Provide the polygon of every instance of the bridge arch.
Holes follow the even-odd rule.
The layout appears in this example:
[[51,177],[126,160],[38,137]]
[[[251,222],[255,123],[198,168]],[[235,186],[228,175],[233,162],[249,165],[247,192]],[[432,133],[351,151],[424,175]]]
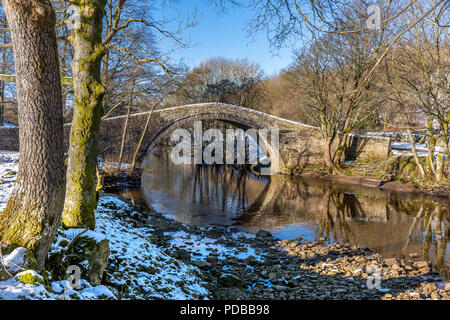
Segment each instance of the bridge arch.
[[[142,161],[149,149],[156,140],[169,130],[194,119],[215,119],[231,123],[238,127],[259,129],[264,128],[271,129],[278,128],[280,132],[279,159],[280,172],[286,173],[301,172],[305,166],[312,164],[323,164],[323,141],[318,128],[258,111],[237,106],[220,103],[202,103],[158,110],[153,113],[150,123],[143,140],[137,160]],[[383,160],[389,157],[391,152],[391,138],[378,137],[350,134],[351,139],[344,153],[347,160],[368,159],[372,161],[376,159]],[[98,136],[98,146],[99,156],[105,161],[116,162],[120,153],[123,132],[127,118],[126,115],[102,119]],[[139,142],[150,112],[144,112],[130,115],[125,138],[122,163],[131,163],[137,146]],[[19,151],[19,128],[0,128],[0,149]],[[64,128],[64,147],[67,151],[69,147],[71,123],[65,123]]]
[[[161,138],[166,136],[177,128],[182,128],[187,124],[195,121],[216,120],[231,124],[238,128],[245,130],[250,129],[277,129],[273,124],[273,119],[266,114],[256,111],[236,106],[219,103],[205,103],[165,109],[154,113],[151,121],[154,125],[147,133],[143,141],[140,152],[137,157],[137,161],[141,164],[149,150],[154,147]],[[278,146],[274,146],[268,141],[264,139],[263,142],[267,145],[269,157],[276,160],[276,166],[279,167],[279,161]]]
[[[312,126],[271,115],[266,113],[237,106],[220,103],[203,103],[169,108],[148,112],[133,114],[129,118],[125,140],[122,163],[131,163],[133,156],[141,138],[142,132],[151,113],[151,120],[142,141],[140,150],[136,157],[138,164],[143,161],[149,149],[163,136],[174,129],[194,120],[218,120],[231,123],[240,128],[269,129],[279,129],[279,148],[272,148],[268,143],[269,157],[279,159],[279,171],[285,173],[292,173],[292,170],[301,171],[306,165],[322,163],[323,155],[323,140],[318,129]],[[126,115],[104,119],[101,123],[99,135],[99,156],[106,161],[116,162],[120,153],[122,134],[126,120]],[[376,138],[358,135],[352,135],[353,142],[346,152],[346,159],[351,160],[356,158],[385,159],[390,153],[390,139]],[[65,129],[65,148],[68,148],[70,124],[66,124]],[[279,157],[272,157],[274,150],[279,152]]]

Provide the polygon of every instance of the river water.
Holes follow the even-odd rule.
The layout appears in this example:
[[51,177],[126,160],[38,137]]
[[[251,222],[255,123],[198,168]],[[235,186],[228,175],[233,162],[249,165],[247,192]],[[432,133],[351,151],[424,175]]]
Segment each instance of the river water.
[[309,241],[321,240],[327,242],[349,243],[368,248],[387,257],[432,261],[441,271],[441,276],[448,279],[450,246],[448,242],[449,234],[449,199],[413,194],[389,192],[380,189],[339,183],[304,177],[279,175],[267,177],[260,177],[228,167],[214,167],[187,165],[175,165],[168,158],[168,153],[154,152],[149,154],[144,164],[141,189],[128,191],[121,194],[137,202],[142,201],[155,210],[182,223],[200,226],[220,225],[231,226],[247,232],[256,232],[261,229],[270,231],[280,239],[295,239],[299,237]]

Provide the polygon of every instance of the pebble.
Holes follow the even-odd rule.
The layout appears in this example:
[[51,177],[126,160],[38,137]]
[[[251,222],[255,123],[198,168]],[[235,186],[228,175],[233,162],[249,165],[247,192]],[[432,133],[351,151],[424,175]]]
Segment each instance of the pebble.
[[[432,265],[426,261],[406,261],[394,258],[384,258],[379,254],[371,252],[366,248],[360,248],[354,245],[333,243],[325,245],[323,238],[316,242],[307,242],[300,238],[291,241],[287,240],[277,241],[270,233],[263,230],[258,231],[255,238],[235,237],[227,230],[219,227],[207,229],[187,226],[170,220],[170,231],[178,230],[199,236],[198,242],[204,237],[215,240],[228,248],[235,248],[235,252],[246,252],[249,246],[255,250],[256,256],[243,259],[228,255],[225,259],[218,259],[218,254],[211,251],[209,255],[205,256],[204,261],[196,259],[190,262],[199,267],[208,286],[211,299],[349,299],[380,299],[385,300],[404,299],[450,299],[450,283],[444,281],[431,273]],[[156,229],[166,232],[165,228],[169,228],[169,223],[160,223]],[[369,286],[379,276],[379,289]],[[168,252],[176,252],[177,247],[172,247]],[[409,258],[415,258],[416,254],[408,254]],[[185,245],[196,244],[188,240]],[[375,266],[376,273],[368,266]],[[193,249],[190,255],[196,255]],[[439,287],[435,282],[440,283]],[[188,250],[186,246],[183,250]]]

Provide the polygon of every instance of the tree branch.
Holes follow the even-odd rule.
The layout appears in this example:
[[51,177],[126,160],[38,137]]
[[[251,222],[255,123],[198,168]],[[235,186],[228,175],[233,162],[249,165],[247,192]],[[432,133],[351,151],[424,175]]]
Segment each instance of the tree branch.
[[[16,77],[17,76],[13,75],[0,74],[0,81],[10,82],[14,82],[16,81]],[[65,85],[69,85],[73,86],[73,78],[71,77],[61,77],[61,84]]]

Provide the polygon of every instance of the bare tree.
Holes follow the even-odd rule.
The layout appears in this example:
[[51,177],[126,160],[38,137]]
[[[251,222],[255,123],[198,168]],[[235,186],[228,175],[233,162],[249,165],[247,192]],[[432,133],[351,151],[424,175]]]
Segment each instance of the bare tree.
[[[291,84],[293,94],[298,97],[297,104],[299,109],[309,109],[307,113],[312,122],[318,126],[324,139],[324,160],[329,171],[335,170],[340,171],[340,165],[349,134],[371,115],[371,108],[375,100],[371,89],[376,76],[367,77],[376,62],[376,54],[384,43],[384,32],[365,31],[358,33],[336,34],[324,34],[310,47],[299,54],[296,62],[286,74]],[[354,7],[346,10],[335,24],[358,25],[365,16],[358,14],[358,8]],[[365,79],[364,90],[358,90],[360,83]]]
[[[426,163],[429,175],[434,177],[437,182],[446,178],[444,169],[448,162],[449,152],[449,133],[450,113],[448,97],[449,93],[450,56],[449,52],[450,44],[450,38],[448,34],[449,20],[444,11],[434,11],[425,19],[416,24],[412,30],[398,44],[391,56],[389,67],[389,82],[391,86],[391,98],[401,105],[404,110],[411,110],[403,114],[411,144],[414,148],[414,139],[412,133],[412,125],[411,114],[419,114],[423,120],[422,125],[426,130],[427,142],[429,151]],[[397,23],[401,26],[417,22],[419,14],[426,11],[432,6],[434,2],[414,3],[410,6],[409,16],[405,16],[403,20]],[[414,158],[422,176],[426,175],[417,153],[413,149]]]
[[262,68],[257,64],[244,59],[238,60],[233,60],[222,58],[213,58],[203,62],[196,68],[187,74],[185,78],[181,81],[180,88],[178,95],[179,104],[207,102],[220,102],[233,104],[248,108],[255,108],[258,101],[262,93],[262,88],[261,83],[263,76]]
[[[441,151],[436,158],[436,165],[429,160],[430,167],[437,175],[439,180],[443,177],[444,157],[448,157],[448,112],[441,108],[449,105],[445,99],[448,95],[448,69],[436,70],[436,65],[442,66],[442,59],[448,47],[448,41],[442,41],[448,33],[448,0],[426,1],[409,0],[401,1],[380,0],[376,2],[381,12],[378,28],[379,37],[372,44],[366,43],[372,50],[368,57],[369,66],[365,66],[355,73],[354,89],[343,86],[339,97],[332,102],[333,107],[341,100],[347,104],[344,120],[340,121],[343,127],[342,131],[344,144],[339,143],[337,150],[333,157],[340,160],[347,136],[357,123],[356,119],[361,115],[359,109],[352,106],[361,105],[357,101],[367,95],[367,88],[373,88],[377,83],[373,78],[380,73],[379,67],[385,59],[397,50],[403,53],[399,47],[406,43],[404,39],[415,38],[416,46],[414,57],[408,67],[412,77],[406,76],[409,80],[418,79],[414,85],[418,100],[425,100],[422,109],[427,118],[430,153],[429,159],[433,158],[435,145],[439,139]],[[255,30],[266,31],[273,47],[277,48],[293,43],[297,46],[308,42],[317,43],[318,39],[322,42],[326,34],[329,39],[346,40],[360,38],[372,30],[366,23],[369,17],[367,12],[368,4],[364,1],[353,0],[347,1],[305,1],[299,0],[277,1],[261,1],[252,1],[255,14],[248,26],[253,34]],[[328,110],[331,102],[322,98],[329,95],[327,87],[322,84],[322,89],[317,92],[310,88],[303,88],[315,97],[327,102]],[[348,46],[341,46],[342,52],[333,53],[332,57],[341,57],[355,48],[354,43],[349,43]],[[351,19],[354,23],[347,23],[349,16],[345,13],[352,10],[359,20]],[[346,62],[349,67],[342,69],[346,74],[355,64],[351,60]],[[320,86],[321,80],[312,67],[311,72],[316,78],[315,84]],[[389,90],[379,90],[377,101],[386,101],[386,97],[381,97],[380,92]],[[323,64],[317,60],[316,69],[323,69]],[[437,123],[440,128],[438,138],[435,132]],[[335,137],[332,130],[324,136]],[[411,42],[407,47],[406,52],[411,52]],[[330,71],[337,65],[332,61]],[[432,24],[432,27],[423,28],[427,24]],[[315,121],[320,123],[325,121]]]

